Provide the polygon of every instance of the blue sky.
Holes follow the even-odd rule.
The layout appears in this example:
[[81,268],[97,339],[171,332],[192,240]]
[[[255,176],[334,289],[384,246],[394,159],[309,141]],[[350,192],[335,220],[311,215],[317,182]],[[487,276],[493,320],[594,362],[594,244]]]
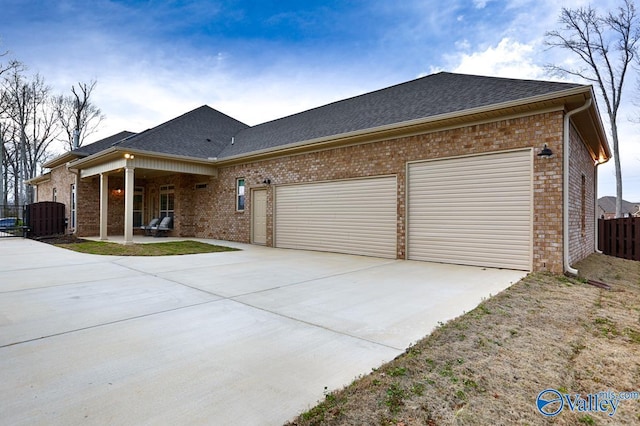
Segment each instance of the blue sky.
[[[581,0],[459,0],[437,1],[424,0],[280,1],[230,1],[0,0],[0,48],[29,66],[31,72],[40,72],[55,92],[66,92],[76,82],[99,81],[93,99],[107,117],[93,140],[124,130],[141,131],[204,104],[252,125],[443,70],[453,72],[520,78],[551,79],[542,68],[546,63],[568,60],[562,52],[550,51],[543,45],[544,32],[555,28],[561,7],[577,7],[589,3]],[[630,100],[621,111],[622,153],[626,200],[640,201],[640,125],[626,120],[640,111]],[[613,162],[600,168],[600,195],[614,194]],[[629,96],[636,92],[635,72],[628,81]],[[597,5],[605,8],[618,3],[613,0],[600,0]]]

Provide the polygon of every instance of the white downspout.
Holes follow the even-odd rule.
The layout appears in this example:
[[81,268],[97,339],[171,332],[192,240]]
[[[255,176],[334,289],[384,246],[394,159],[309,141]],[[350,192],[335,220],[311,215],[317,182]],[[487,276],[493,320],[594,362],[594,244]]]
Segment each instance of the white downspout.
[[584,105],[571,111],[567,112],[564,118],[564,137],[563,160],[563,235],[563,255],[564,271],[569,274],[578,275],[578,271],[570,266],[569,257],[570,256],[569,249],[570,240],[569,231],[569,181],[570,175],[569,171],[570,143],[570,118],[575,114],[583,111],[590,107],[593,99],[589,98]]

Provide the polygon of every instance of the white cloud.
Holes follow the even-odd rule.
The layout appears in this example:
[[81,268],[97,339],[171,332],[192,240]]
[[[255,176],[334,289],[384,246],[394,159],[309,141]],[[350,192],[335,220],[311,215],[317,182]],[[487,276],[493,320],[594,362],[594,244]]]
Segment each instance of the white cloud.
[[[449,55],[447,58],[453,72],[513,78],[525,78],[532,79],[543,78],[545,75],[544,69],[534,62],[535,49],[533,44],[522,43],[504,37],[496,46],[491,46],[479,51],[471,53],[460,53],[453,55]],[[461,46],[468,50],[468,46],[462,45]]]
[[348,97],[357,95],[393,83],[362,80],[358,72],[347,78],[340,70],[331,71],[294,66],[286,60],[267,68],[250,71],[219,63],[220,55],[172,64],[167,63],[143,62],[134,64],[120,72],[105,73],[98,83],[95,102],[107,116],[98,133],[92,135],[91,142],[124,130],[139,132],[159,124],[205,104],[250,125],[255,125]]
[[455,42],[455,48],[461,51],[468,51],[472,47],[470,43],[467,39],[463,39],[465,40],[460,40]]

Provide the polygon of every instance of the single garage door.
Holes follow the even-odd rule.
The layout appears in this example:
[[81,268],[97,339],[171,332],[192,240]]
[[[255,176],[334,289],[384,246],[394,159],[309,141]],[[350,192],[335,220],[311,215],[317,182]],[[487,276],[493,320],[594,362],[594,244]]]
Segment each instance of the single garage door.
[[408,167],[408,259],[417,260],[527,270],[531,270],[532,262],[532,169],[533,155],[531,150],[526,150],[412,163]]
[[392,258],[396,258],[397,187],[395,176],[302,184],[276,187],[275,212],[275,247],[314,250]]

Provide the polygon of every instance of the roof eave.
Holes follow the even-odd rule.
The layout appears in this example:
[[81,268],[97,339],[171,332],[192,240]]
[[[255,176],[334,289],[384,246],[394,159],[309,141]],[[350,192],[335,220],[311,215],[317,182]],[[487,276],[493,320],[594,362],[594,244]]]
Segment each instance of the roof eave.
[[[590,107],[572,117],[572,119],[582,130],[581,134],[584,143],[592,158],[596,164],[602,164],[608,162],[612,157],[612,153],[597,104],[595,94],[592,86],[586,86],[589,90],[585,92],[582,104],[591,98],[592,103]],[[575,104],[569,110],[581,106]]]
[[36,185],[49,181],[51,178],[51,173],[49,172],[36,177],[30,179],[25,181],[26,184],[31,185]]
[[206,159],[198,157],[194,157],[179,155],[136,149],[115,146],[78,160],[71,162],[68,167],[72,169],[81,169],[95,165],[111,159],[119,157],[125,154],[130,154],[149,157],[168,159],[192,163],[211,165],[216,159]]
[[43,163],[42,167],[50,169],[67,163],[75,160],[81,157],[87,156],[85,154],[75,153],[71,152],[65,152],[65,153],[53,159]]

